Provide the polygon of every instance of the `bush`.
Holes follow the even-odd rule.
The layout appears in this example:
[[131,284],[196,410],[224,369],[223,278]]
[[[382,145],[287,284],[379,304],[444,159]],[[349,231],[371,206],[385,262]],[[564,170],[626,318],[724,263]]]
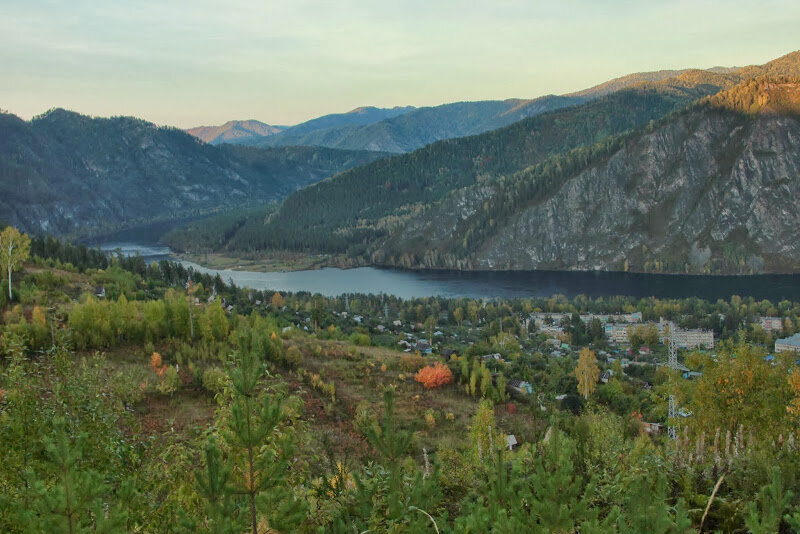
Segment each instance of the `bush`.
[[434,388],[453,383],[453,375],[449,367],[437,362],[436,364],[420,369],[415,376],[415,380],[421,383],[427,388]]
[[213,394],[218,394],[222,392],[227,384],[228,380],[227,374],[221,369],[217,367],[212,367],[204,370],[202,377],[202,382],[203,388]]
[[399,368],[404,371],[409,372],[415,372],[421,368],[425,365],[425,361],[420,354],[417,353],[413,354],[407,354],[401,357],[399,363]]

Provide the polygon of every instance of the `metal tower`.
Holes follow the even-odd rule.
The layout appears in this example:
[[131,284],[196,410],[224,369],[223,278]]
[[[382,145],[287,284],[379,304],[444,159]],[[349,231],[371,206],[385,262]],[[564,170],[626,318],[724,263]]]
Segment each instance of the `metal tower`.
[[[673,370],[677,370],[678,368],[676,339],[675,334],[675,324],[670,322],[669,326],[668,349],[668,367]],[[669,397],[668,426],[668,432],[671,439],[675,439],[677,437],[677,433],[675,425],[675,419],[677,415],[677,410],[673,386],[671,383],[671,391]]]

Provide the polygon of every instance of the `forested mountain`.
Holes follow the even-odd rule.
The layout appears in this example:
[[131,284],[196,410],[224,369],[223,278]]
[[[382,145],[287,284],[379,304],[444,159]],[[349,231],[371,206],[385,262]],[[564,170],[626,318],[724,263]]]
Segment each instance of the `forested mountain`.
[[355,152],[307,147],[263,149],[208,145],[180,130],[164,128],[133,118],[97,119],[57,108],[28,122],[9,114],[0,114],[0,213],[0,219],[30,232],[47,232],[60,235],[93,232],[122,227],[138,222],[181,217],[226,207],[258,204],[278,199],[299,188],[351,167],[367,163],[383,155],[375,152]]
[[487,184],[479,184],[459,191],[407,221],[403,228],[373,249],[373,261],[411,266],[493,269],[631,269],[648,271],[736,273],[796,271],[800,268],[800,242],[796,230],[800,224],[797,199],[800,194],[800,83],[797,79],[749,81],[640,131],[549,159],[538,166]]
[[[225,247],[229,250],[251,251],[264,248],[314,250],[360,254],[370,245],[417,214],[423,207],[436,203],[454,190],[516,172],[538,163],[553,155],[578,147],[598,143],[607,137],[643,125],[718,89],[729,81],[725,77],[714,75],[703,79],[703,83],[675,79],[615,93],[584,104],[541,115],[480,135],[438,142],[408,154],[396,156],[355,169],[295,193],[264,223],[265,217],[260,216],[245,224],[240,221],[241,231],[226,233],[231,237]],[[185,239],[175,245],[192,248]],[[204,246],[196,239],[193,246]]]
[[255,120],[237,120],[233,121],[229,121],[222,125],[218,126],[202,126],[185,130],[190,134],[210,144],[231,143],[243,143],[249,140],[261,138],[276,134],[286,129],[286,126],[274,126]]
[[[611,94],[588,103],[535,117],[483,135],[436,143],[419,150],[354,169],[291,195],[273,214],[239,222],[241,231],[227,233],[226,250],[283,249],[345,253],[361,262],[420,268],[496,269],[629,269],[648,271],[736,273],[790,271],[800,268],[800,246],[794,231],[800,221],[795,204],[800,174],[797,88],[793,78],[775,78],[775,73],[800,75],[800,54],[794,53],[761,67],[745,67],[734,72],[684,71],[679,76]],[[757,76],[735,85],[744,74]]]
[[[708,77],[712,82],[717,80],[717,74],[730,74],[732,83],[742,80],[734,75],[738,69],[715,68],[706,70],[686,69],[637,73],[614,79],[599,85],[564,96],[549,95],[530,100],[514,99],[497,101],[460,102],[416,109],[412,108],[394,108],[403,112],[396,115],[361,123],[353,122],[350,116],[358,110],[345,114],[322,117],[288,129],[274,136],[248,138],[231,142],[261,146],[307,145],[357,150],[362,149],[402,153],[411,151],[436,141],[478,134],[505,126],[526,118],[572,105],[579,105],[592,99],[647,82],[656,83],[690,74],[695,77]],[[341,123],[340,119],[348,119],[352,122]],[[375,110],[383,112],[392,110]]]

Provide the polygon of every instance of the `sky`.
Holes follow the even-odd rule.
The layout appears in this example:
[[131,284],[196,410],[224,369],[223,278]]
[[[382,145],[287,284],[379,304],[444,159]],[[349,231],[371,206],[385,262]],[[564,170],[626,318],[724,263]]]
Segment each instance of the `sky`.
[[523,98],[576,91],[628,73],[663,69],[760,64],[800,48],[800,1],[796,0],[546,0],[457,1],[453,0],[338,0],[334,1],[278,0],[70,0],[64,1],[0,0],[0,108],[27,119],[56,106],[95,116],[133,115],[159,124],[183,127],[221,124],[232,119],[257,119],[274,125],[292,125],[324,114],[343,112],[361,106],[427,106],[458,101]]

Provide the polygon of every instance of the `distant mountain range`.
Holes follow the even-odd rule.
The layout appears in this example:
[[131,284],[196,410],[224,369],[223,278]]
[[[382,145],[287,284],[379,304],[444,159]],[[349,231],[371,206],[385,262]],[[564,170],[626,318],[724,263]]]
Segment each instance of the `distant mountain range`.
[[735,69],[686,70],[669,77],[653,74],[648,81],[613,81],[594,88],[595,94],[608,94],[579,105],[545,113],[481,135],[439,142],[400,156],[384,159],[351,170],[290,195],[277,210],[230,233],[222,249],[233,250],[285,249],[344,253],[355,263],[425,268],[487,269],[628,269],[652,272],[738,273],[800,271],[800,244],[796,232],[800,219],[796,203],[800,186],[800,51],[766,64]]
[[185,131],[209,144],[214,144],[229,143],[236,144],[244,142],[249,139],[265,137],[276,134],[288,128],[284,126],[274,126],[255,120],[236,120],[229,121],[220,126],[203,126],[192,128]]
[[[500,101],[459,102],[424,108],[402,107],[387,109],[369,107],[357,109],[347,113],[327,115],[274,133],[230,136],[226,139],[214,137],[213,144],[224,142],[257,146],[320,146],[352,150],[371,150],[396,153],[410,152],[437,141],[474,135],[500,128],[529,117],[570,106],[579,105],[596,98],[645,82],[657,82],[691,73],[726,74],[735,75],[739,68],[717,68],[705,70],[665,70],[627,75],[581,91],[563,96],[549,95],[533,99],[512,99]],[[192,134],[198,129],[188,130]]]
[[0,114],[0,219],[29,232],[73,235],[102,232],[138,223],[179,218],[232,207],[243,207],[278,200],[296,189],[352,167],[383,157],[381,153],[344,151],[315,147],[294,147],[262,149],[225,145],[216,147],[201,142],[181,130],[157,127],[151,123],[131,118],[96,119],[56,108],[28,122],[10,114]]

